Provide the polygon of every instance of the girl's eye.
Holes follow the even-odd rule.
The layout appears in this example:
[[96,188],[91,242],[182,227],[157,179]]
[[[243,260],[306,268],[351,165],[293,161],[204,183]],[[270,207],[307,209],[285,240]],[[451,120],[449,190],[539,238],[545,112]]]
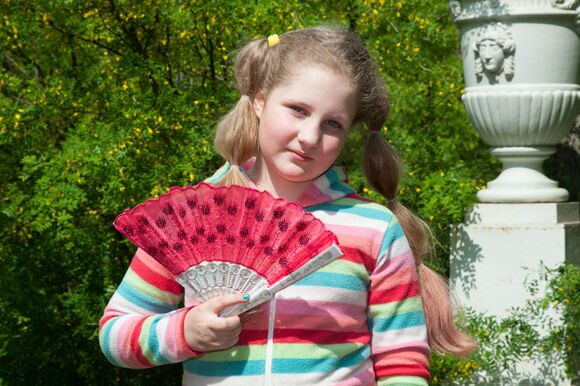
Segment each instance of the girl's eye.
[[342,125],[336,121],[332,120],[328,120],[327,123],[329,126],[335,129],[342,129]]
[[294,111],[301,114],[305,114],[306,111],[302,108],[298,106],[291,106],[290,108]]

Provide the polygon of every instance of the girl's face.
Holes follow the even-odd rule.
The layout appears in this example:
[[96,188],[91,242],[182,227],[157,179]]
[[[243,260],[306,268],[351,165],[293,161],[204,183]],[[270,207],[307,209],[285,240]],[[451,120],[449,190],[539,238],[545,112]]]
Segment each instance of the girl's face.
[[254,99],[255,112],[260,121],[259,128],[259,144],[258,161],[262,162],[271,180],[278,179],[291,182],[306,182],[315,179],[325,172],[334,162],[342,150],[346,137],[355,116],[358,102],[356,90],[349,78],[321,66],[305,68],[287,82],[276,87],[266,96],[260,93]]

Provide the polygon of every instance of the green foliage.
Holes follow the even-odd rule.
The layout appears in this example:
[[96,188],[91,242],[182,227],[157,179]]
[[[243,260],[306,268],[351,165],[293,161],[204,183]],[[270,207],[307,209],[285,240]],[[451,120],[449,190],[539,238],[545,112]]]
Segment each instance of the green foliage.
[[512,309],[505,317],[500,318],[488,316],[468,310],[465,316],[469,332],[479,343],[476,353],[467,361],[461,361],[456,358],[437,354],[432,356],[431,365],[434,376],[432,385],[501,384],[508,384],[514,379],[521,379],[525,376],[517,362],[527,361],[541,367],[541,379],[529,379],[541,383],[558,382],[563,376],[562,367],[566,375],[575,385],[580,379],[580,330],[578,324],[580,317],[580,268],[572,265],[564,265],[553,270],[548,269],[538,278],[531,280],[528,284],[530,299],[524,307]]
[[[53,384],[129,385],[179,383],[181,366],[167,366],[145,371],[122,370],[111,366],[100,352],[97,339],[98,322],[102,311],[130,263],[132,247],[114,231],[110,223],[124,209],[167,190],[169,186],[191,184],[208,176],[223,161],[211,150],[215,124],[239,96],[232,86],[231,60],[242,43],[253,38],[297,28],[331,22],[355,29],[367,44],[388,85],[392,99],[392,115],[383,133],[399,152],[406,167],[399,198],[429,222],[440,242],[438,257],[429,264],[446,273],[449,224],[459,222],[467,206],[475,202],[475,193],[498,169],[468,121],[460,100],[462,84],[457,32],[451,21],[445,3],[415,0],[263,1],[259,2],[150,0],[26,1],[0,0],[0,62],[0,255],[0,385]],[[350,171],[353,185],[369,198],[385,201],[366,186],[359,168],[364,132],[354,131],[341,158]]]

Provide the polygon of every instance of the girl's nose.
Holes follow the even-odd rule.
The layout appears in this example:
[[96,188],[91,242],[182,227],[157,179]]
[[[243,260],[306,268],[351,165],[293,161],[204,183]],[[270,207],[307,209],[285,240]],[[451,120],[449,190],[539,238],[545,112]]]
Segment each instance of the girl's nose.
[[320,127],[320,122],[313,120],[304,121],[298,131],[297,138],[301,145],[308,147],[318,147],[319,144],[322,137]]

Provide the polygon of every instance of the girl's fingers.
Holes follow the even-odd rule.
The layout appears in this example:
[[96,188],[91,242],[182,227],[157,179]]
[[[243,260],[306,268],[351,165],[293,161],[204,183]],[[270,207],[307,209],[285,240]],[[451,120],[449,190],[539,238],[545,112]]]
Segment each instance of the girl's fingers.
[[217,330],[213,329],[212,332],[216,340],[230,340],[235,338],[239,336],[241,332],[242,328],[242,324],[237,324],[239,325],[235,328],[231,330]]
[[230,295],[225,295],[214,298],[207,301],[202,305],[206,308],[217,315],[223,310],[228,307],[234,305],[247,302],[247,299],[242,296],[244,295],[236,294],[232,294]]
[[220,317],[216,316],[216,320],[214,321],[210,327],[212,330],[217,332],[221,331],[226,332],[233,331],[239,328],[241,329],[240,316]]
[[263,304],[259,306],[258,306],[247,311],[239,315],[242,325],[250,321],[256,317],[258,315],[264,312],[264,309],[265,305]]

